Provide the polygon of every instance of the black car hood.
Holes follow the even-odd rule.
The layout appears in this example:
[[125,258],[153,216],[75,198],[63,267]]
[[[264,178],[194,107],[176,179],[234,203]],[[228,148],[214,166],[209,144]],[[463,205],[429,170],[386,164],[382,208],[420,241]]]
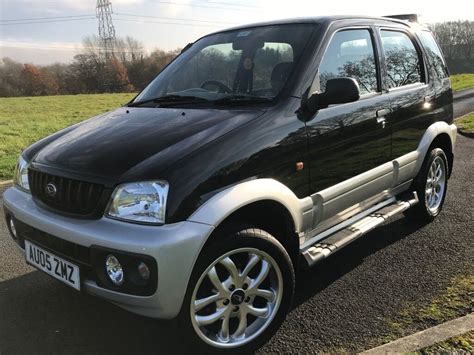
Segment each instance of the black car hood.
[[183,109],[167,108],[128,108],[124,107],[103,115],[93,118],[74,127],[66,129],[64,134],[57,134],[58,138],[45,140],[45,145],[38,148],[33,159],[33,165],[61,172],[69,176],[87,176],[105,179],[104,183],[112,184],[129,178],[151,177],[150,170],[157,174],[188,154],[237,127],[263,114],[262,110]]

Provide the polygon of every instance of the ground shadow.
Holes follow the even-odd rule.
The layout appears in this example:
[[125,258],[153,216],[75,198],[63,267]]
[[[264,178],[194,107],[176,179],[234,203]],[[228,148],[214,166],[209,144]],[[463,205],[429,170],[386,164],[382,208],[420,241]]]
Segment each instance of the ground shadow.
[[293,306],[295,308],[322,290],[347,273],[351,271],[363,262],[365,258],[416,232],[426,224],[408,220],[402,217],[392,222],[384,224],[366,235],[363,236],[327,259],[309,269],[301,267],[297,278],[297,286]]

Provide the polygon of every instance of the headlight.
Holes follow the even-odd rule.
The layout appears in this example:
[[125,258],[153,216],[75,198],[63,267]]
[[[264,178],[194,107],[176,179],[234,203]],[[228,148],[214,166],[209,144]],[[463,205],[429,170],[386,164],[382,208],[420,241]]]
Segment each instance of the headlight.
[[166,203],[169,187],[168,183],[164,181],[154,181],[152,182],[145,182],[129,183],[118,186],[114,192],[108,212],[108,216],[118,219],[127,221],[147,223],[158,224],[165,224]]
[[14,173],[14,182],[16,186],[25,191],[29,192],[30,190],[28,178],[28,168],[29,164],[27,162],[24,158],[20,156],[17,162]]

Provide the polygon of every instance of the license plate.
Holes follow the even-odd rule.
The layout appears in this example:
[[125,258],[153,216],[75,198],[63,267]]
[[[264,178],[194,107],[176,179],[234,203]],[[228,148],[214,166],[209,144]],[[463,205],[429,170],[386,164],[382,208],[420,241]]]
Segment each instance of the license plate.
[[50,275],[68,285],[80,291],[80,270],[78,266],[55,255],[37,246],[26,240],[25,241],[25,254],[27,263]]

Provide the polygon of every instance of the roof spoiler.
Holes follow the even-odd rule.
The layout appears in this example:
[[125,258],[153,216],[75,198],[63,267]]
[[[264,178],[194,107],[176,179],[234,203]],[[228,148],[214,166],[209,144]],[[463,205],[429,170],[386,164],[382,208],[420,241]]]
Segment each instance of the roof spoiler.
[[418,15],[416,14],[402,14],[398,15],[393,15],[383,16],[389,18],[390,18],[407,21],[410,22],[418,22]]

